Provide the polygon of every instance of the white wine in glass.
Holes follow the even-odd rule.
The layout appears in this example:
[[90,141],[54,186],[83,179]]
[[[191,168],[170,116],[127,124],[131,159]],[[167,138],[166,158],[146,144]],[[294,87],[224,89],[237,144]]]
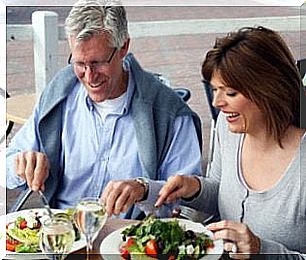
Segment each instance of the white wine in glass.
[[104,225],[107,219],[107,215],[106,210],[99,198],[84,198],[77,204],[74,215],[74,219],[77,226],[80,232],[84,234],[86,238],[87,248],[86,246],[87,255],[87,259],[89,259],[90,252],[92,251],[93,239],[101,229]]
[[59,260],[64,259],[71,249],[75,239],[75,232],[71,221],[67,219],[53,217],[43,222],[41,231],[40,236],[40,247],[42,251],[48,255],[52,255],[52,259]]

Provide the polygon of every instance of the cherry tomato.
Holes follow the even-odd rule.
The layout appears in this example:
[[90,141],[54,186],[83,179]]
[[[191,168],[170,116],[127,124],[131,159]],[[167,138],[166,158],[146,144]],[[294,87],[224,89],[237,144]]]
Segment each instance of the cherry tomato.
[[146,244],[145,249],[145,253],[150,256],[156,258],[157,258],[158,251],[158,247],[156,241],[153,239],[149,240]]
[[6,242],[7,242],[13,245],[16,245],[20,243],[19,241],[12,238],[7,235],[6,236]]
[[123,259],[129,260],[130,258],[130,254],[128,250],[124,247],[123,246],[120,250],[120,254]]
[[168,260],[175,260],[176,259],[174,255],[170,255],[168,258]]
[[10,241],[6,240],[6,250],[13,252],[15,252],[15,250],[17,243],[11,243]]
[[126,247],[129,247],[136,244],[135,239],[134,239],[130,237],[130,239],[129,237],[126,243]]
[[27,227],[27,223],[24,219],[20,224],[19,226],[21,230],[22,229],[23,229]]

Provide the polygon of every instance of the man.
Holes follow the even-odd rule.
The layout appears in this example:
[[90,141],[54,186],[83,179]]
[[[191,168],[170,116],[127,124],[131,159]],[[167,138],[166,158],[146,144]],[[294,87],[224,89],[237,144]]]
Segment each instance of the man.
[[[171,89],[163,85],[154,75],[143,70],[132,54],[128,54],[130,40],[128,32],[125,9],[120,5],[109,2],[82,0],[75,4],[66,20],[66,31],[72,55],[71,64],[58,73],[44,91],[31,118],[15,137],[7,151],[7,187],[12,188],[29,186],[33,191],[43,190],[53,207],[60,208],[73,207],[82,196],[100,196],[104,202],[109,215],[122,213],[123,218],[137,218],[140,212],[139,208],[147,212],[152,211],[152,206],[163,183],[170,176],[176,174],[200,174],[201,147],[201,131],[199,118]],[[160,208],[160,214],[165,215],[167,208]],[[136,202],[140,202],[137,207],[132,206]]]

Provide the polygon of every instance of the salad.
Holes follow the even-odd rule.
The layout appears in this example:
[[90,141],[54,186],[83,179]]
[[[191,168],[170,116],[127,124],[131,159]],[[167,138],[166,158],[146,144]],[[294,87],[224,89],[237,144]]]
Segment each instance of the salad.
[[[7,223],[6,228],[6,250],[13,252],[20,253],[34,253],[41,252],[39,245],[39,233],[43,220],[46,216],[34,211],[30,211],[24,216],[18,216],[13,222]],[[67,218],[73,221],[73,217],[74,209],[68,209],[64,212],[54,214],[55,217],[63,218]],[[75,231],[75,241],[80,240],[80,234],[73,222],[73,226]]]
[[214,247],[214,242],[206,233],[196,233],[191,230],[185,230],[185,228],[179,225],[178,219],[176,219],[169,221],[163,221],[150,216],[140,223],[136,225],[133,225],[121,231],[123,242],[120,247],[120,253],[122,258],[129,260],[133,256],[134,259],[138,255],[142,255],[141,260],[145,257],[158,258],[161,256],[167,256],[167,259],[199,259],[206,255],[208,250]]

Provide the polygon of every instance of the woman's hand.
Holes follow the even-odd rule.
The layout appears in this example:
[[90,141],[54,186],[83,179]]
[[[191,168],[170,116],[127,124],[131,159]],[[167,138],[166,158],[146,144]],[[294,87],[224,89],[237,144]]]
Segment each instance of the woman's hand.
[[213,223],[208,225],[207,228],[213,232],[214,232],[214,239],[223,239],[225,242],[224,247],[225,251],[230,252],[230,257],[236,259],[243,259],[250,258],[250,254],[258,254],[260,251],[260,240],[249,228],[246,224],[236,222],[232,221],[224,220],[219,222]]
[[175,201],[180,198],[190,198],[196,194],[200,189],[201,188],[200,183],[200,182],[197,177],[193,176],[188,176],[177,175],[169,177],[169,178],[167,182],[160,191],[159,193],[159,197],[155,203],[155,207],[159,207],[164,203],[170,203]]

